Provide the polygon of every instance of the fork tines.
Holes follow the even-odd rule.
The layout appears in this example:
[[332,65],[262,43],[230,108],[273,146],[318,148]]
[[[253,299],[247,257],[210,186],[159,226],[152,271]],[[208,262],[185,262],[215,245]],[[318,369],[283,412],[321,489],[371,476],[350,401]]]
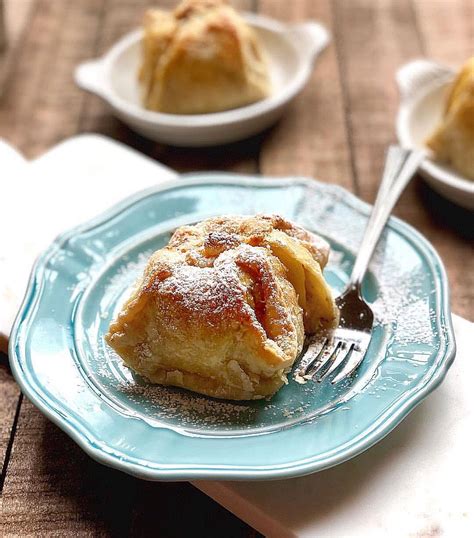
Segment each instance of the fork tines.
[[319,382],[328,377],[340,367],[344,363],[344,367],[332,381],[332,383],[336,383],[354,371],[360,363],[364,355],[362,343],[355,340],[342,337],[338,333],[342,332],[340,328],[334,336],[321,339],[310,343],[304,357],[310,357],[301,368],[300,375],[306,379],[312,379]]

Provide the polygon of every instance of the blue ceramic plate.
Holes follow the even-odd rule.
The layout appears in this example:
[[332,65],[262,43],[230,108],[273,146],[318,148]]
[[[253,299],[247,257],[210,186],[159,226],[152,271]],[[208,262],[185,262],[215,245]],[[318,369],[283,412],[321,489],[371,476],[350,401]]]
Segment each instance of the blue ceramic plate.
[[297,476],[325,469],[355,456],[384,437],[444,378],[455,354],[445,271],[435,251],[415,230],[394,218],[390,221],[364,283],[364,294],[376,313],[376,326],[368,353],[355,379],[334,386],[329,383],[300,385],[292,379],[272,400],[243,403],[218,401],[181,390],[150,385],[124,367],[120,359],[105,345],[103,336],[150,253],[166,244],[175,227],[218,214],[276,212],[326,237],[332,245],[332,259],[324,273],[337,294],[347,280],[370,208],[341,188],[303,179],[267,179],[208,173],[159,186],[131,198],[92,221],[61,236],[37,259],[25,298],[11,334],[10,354],[13,373],[28,398],[96,460],[142,478],[157,480],[236,479],[273,479]]

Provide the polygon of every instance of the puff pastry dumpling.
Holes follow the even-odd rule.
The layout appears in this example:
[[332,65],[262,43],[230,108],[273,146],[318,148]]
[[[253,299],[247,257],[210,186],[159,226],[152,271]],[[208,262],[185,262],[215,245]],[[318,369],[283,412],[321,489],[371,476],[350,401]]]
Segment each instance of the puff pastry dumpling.
[[305,334],[332,327],[337,322],[337,310],[331,292],[322,275],[322,269],[327,262],[328,246],[324,240],[277,216],[257,216],[253,217],[220,217],[207,220],[193,226],[184,226],[177,229],[167,245],[152,255],[139,282],[106,335],[106,341],[122,358],[128,366],[152,382],[181,387],[214,397],[238,400],[256,399],[273,395],[286,381],[286,375],[302,348]]
[[175,114],[195,114],[216,112],[247,105],[267,97],[270,92],[270,82],[264,55],[256,35],[239,14],[224,0],[184,0],[173,12],[151,9],[146,12],[144,21],[143,56],[139,77],[142,89],[144,106],[151,110]]
[[474,180],[474,57],[472,57],[463,67],[454,82],[447,100],[445,112],[442,122],[435,132],[427,141],[427,145],[434,153],[437,160],[450,164],[464,177]]

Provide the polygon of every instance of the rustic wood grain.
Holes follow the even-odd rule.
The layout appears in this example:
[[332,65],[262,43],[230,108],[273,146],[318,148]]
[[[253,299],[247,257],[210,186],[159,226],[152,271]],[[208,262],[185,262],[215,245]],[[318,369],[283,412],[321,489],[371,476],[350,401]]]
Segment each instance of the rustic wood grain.
[[[299,97],[291,105],[283,118],[267,135],[263,142],[260,157],[260,172],[269,175],[301,175],[319,178],[326,182],[336,183],[353,190],[353,181],[350,163],[350,151],[345,124],[343,95],[335,48],[332,42],[318,60],[310,80]],[[334,35],[334,23],[330,1],[297,0],[292,2],[275,2],[271,0],[259,0],[259,11],[283,21],[296,23],[311,19],[321,22]]]
[[[351,2],[338,0],[334,3],[336,19],[336,39],[347,99],[350,142],[354,156],[356,182],[359,195],[368,201],[373,201],[377,190],[386,147],[395,140],[394,124],[399,100],[393,74],[402,64],[423,54],[422,40],[411,2],[407,0],[373,2],[366,0]],[[395,209],[395,213],[423,233],[437,248],[447,268],[452,290],[452,304],[455,312],[472,319],[474,296],[472,261],[472,215],[443,200],[423,183],[415,180],[408,188]],[[423,2],[425,24],[428,28],[431,16],[438,17],[435,13],[439,2]],[[441,42],[444,36],[437,35]],[[466,272],[466,265],[471,270]]]
[[26,26],[28,22],[31,10],[34,0],[24,0],[18,1],[14,4],[12,0],[0,0],[0,96],[3,94],[4,86],[8,80],[8,76],[13,65]]
[[1,471],[0,478],[0,491],[1,491],[9,458],[9,452],[11,447],[16,413],[19,406],[19,399],[20,393],[19,388],[12,376],[8,363],[8,357],[4,354],[0,352],[0,467]]
[[447,64],[454,68],[458,68],[468,58],[474,54],[474,2],[467,2],[463,0],[452,0],[448,2],[441,0],[413,0],[413,5],[420,36],[423,54],[439,62]]
[[99,30],[102,2],[98,0],[84,0],[80,2],[38,0],[32,10],[32,16],[25,34],[23,43],[10,74],[11,80],[7,85],[0,110],[0,136],[11,142],[28,157],[33,157],[42,153],[48,148],[67,137],[77,133],[80,116],[85,95],[73,83],[72,75],[75,65],[82,60],[93,55],[96,35]]
[[0,0],[0,53],[3,53],[6,48],[7,42],[6,30],[5,15],[5,11],[4,4],[3,0]]
[[[14,5],[12,0],[0,0],[0,8],[3,8],[2,13],[3,18],[0,23],[4,25],[4,41],[0,49],[0,124],[2,120],[2,111],[3,106],[2,98],[8,83],[8,78],[16,59],[22,44],[22,39],[32,11],[34,0],[22,0]],[[15,427],[15,419],[19,406],[19,388],[13,378],[8,363],[8,357],[0,352],[0,466],[1,470],[0,479],[0,492],[2,488],[12,442],[12,437]],[[0,165],[0,182],[1,180],[1,162]]]
[[379,176],[384,160],[384,153],[388,144],[395,141],[394,124],[395,113],[398,105],[398,94],[394,81],[394,72],[406,60],[419,53],[418,40],[413,21],[411,6],[409,0],[372,2],[368,0],[355,2],[337,1],[333,3],[336,21],[335,37],[341,68],[343,83],[347,101],[350,144],[354,152],[355,174],[359,194],[364,198],[373,199],[377,189]]

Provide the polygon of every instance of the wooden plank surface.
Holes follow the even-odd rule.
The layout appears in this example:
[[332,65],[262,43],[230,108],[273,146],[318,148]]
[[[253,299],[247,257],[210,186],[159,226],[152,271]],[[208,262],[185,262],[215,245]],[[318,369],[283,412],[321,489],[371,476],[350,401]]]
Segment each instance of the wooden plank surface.
[[26,27],[30,15],[34,0],[23,0],[14,4],[10,1],[0,0],[0,97],[4,86],[8,80],[8,76],[13,65],[16,51],[21,44],[23,33]]
[[422,53],[454,68],[459,68],[463,61],[474,54],[474,2],[467,2],[463,0],[451,0],[447,2],[443,0],[421,0],[414,3],[414,14],[419,31]]
[[[345,123],[343,94],[337,56],[337,49],[331,45],[320,58],[308,84],[298,98],[290,106],[288,112],[273,129],[268,132],[263,142],[260,157],[260,172],[267,175],[300,175],[320,178],[325,181],[339,184],[353,191],[353,181],[350,162],[351,160]],[[321,21],[334,36],[335,30],[331,2],[327,0],[315,2],[311,0],[299,0],[292,2],[275,2],[271,0],[261,0],[259,4],[262,12],[278,19],[294,23],[310,19]]]
[[[8,78],[0,103],[0,135],[14,144],[29,157],[37,156],[62,139],[81,132],[99,132],[120,140],[180,171],[217,169],[280,175],[307,175],[344,186],[368,201],[374,200],[386,145],[395,139],[394,120],[399,100],[393,77],[397,68],[411,58],[426,55],[455,66],[472,54],[474,35],[473,3],[469,0],[380,0],[376,2],[367,0],[242,0],[235,3],[239,8],[259,11],[285,21],[321,20],[333,34],[333,43],[320,59],[307,87],[276,126],[251,140],[205,150],[178,149],[151,142],[135,134],[111,116],[106,106],[97,98],[81,91],[73,84],[72,73],[77,62],[104,53],[120,36],[138,24],[145,8],[150,5],[172,6],[174,1],[123,0],[4,0],[11,13],[15,6],[14,39],[8,53]],[[20,395],[8,367],[5,355],[0,360],[0,456],[3,467],[0,530],[4,535],[65,535],[102,536],[159,534],[169,536],[184,536],[192,521],[195,536],[253,536],[255,532],[187,484],[145,483],[96,464]],[[446,264],[451,284],[453,311],[474,319],[474,259],[472,247],[472,216],[452,206],[418,180],[406,192],[395,212],[420,230],[434,243]]]

